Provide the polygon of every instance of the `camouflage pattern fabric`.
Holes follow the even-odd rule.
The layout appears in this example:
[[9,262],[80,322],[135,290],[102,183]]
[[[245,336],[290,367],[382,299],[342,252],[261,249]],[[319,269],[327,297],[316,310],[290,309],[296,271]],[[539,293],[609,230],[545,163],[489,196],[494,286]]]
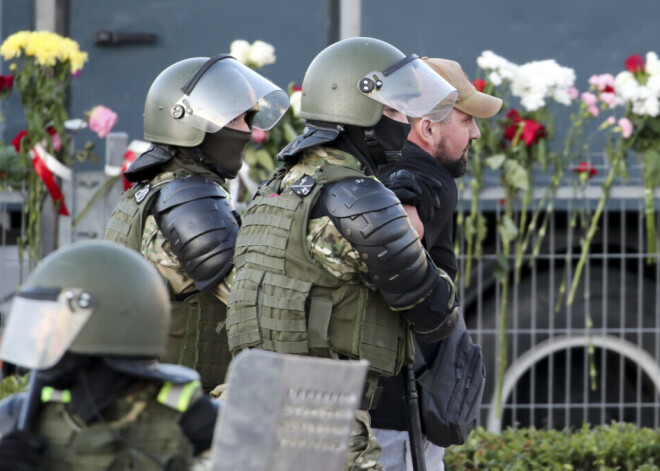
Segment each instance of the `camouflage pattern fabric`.
[[[313,260],[338,279],[345,281],[358,281],[358,275],[369,272],[366,264],[360,259],[358,251],[344,238],[327,216],[308,221],[307,244]],[[315,148],[310,151],[306,152],[299,162],[285,176],[282,183],[283,189],[290,186],[304,175],[312,175],[326,161],[336,165],[340,165],[360,170],[365,167],[354,156],[338,150],[326,148]]]
[[345,469],[348,471],[354,471],[371,470],[384,471],[384,467],[378,462],[382,452],[381,447],[370,425],[370,418],[368,412],[363,410],[359,410],[355,412],[356,420],[352,429]]

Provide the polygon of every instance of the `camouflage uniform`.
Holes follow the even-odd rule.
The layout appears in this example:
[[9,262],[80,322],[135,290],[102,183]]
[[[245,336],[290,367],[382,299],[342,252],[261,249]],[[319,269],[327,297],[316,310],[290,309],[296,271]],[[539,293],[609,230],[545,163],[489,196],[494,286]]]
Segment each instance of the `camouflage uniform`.
[[[313,262],[345,285],[363,285],[366,275],[369,271],[367,266],[360,257],[359,253],[335,226],[328,216],[308,218],[305,236],[306,248]],[[347,153],[334,149],[322,147],[315,147],[305,151],[296,164],[290,168],[281,180],[280,193],[289,188],[306,175],[314,175],[321,166],[338,166],[362,172],[364,167],[358,159]],[[368,410],[359,410],[356,414],[356,421],[353,427],[346,467],[347,470],[379,470],[383,469],[378,460],[381,454],[381,448],[371,428]],[[235,314],[237,320],[241,315],[238,300],[242,295],[236,291],[229,302],[230,347],[235,328],[231,308],[236,300]],[[237,258],[239,256],[239,245],[248,243],[248,239],[253,235],[245,233],[243,243],[240,232],[237,242]],[[243,224],[251,217],[258,218],[259,214],[251,214],[248,207]],[[373,380],[377,375],[371,372],[369,386],[370,390],[377,384]],[[242,276],[241,265],[237,259],[238,267],[236,278],[240,280]],[[453,284],[447,275],[441,272],[448,285],[453,288]],[[247,250],[257,258],[259,250],[251,250]],[[448,308],[454,305],[453,295]],[[415,300],[415,304],[422,302],[423,298]],[[408,309],[414,306],[407,306],[399,309]],[[244,276],[251,277],[246,271]]]
[[[228,196],[227,186],[224,180],[183,154],[178,154],[173,160],[165,164],[160,172],[148,182],[141,182],[123,195],[123,199],[113,214],[106,230],[105,238],[138,250],[157,270],[167,283],[172,309],[172,321],[165,355],[160,359],[165,363],[177,363],[197,370],[201,376],[204,389],[209,391],[223,382],[231,356],[227,347],[226,334],[223,330],[226,318],[226,306],[230,289],[231,272],[225,279],[206,292],[199,292],[192,277],[186,271],[172,249],[171,244],[159,227],[151,210],[158,197],[157,192],[171,181],[189,175],[201,176],[219,185]],[[131,227],[130,231],[139,231],[140,216],[125,217],[133,211],[134,203],[136,192],[146,188],[150,185],[148,194],[140,204],[145,215],[140,241],[133,246],[126,236],[124,227]]]

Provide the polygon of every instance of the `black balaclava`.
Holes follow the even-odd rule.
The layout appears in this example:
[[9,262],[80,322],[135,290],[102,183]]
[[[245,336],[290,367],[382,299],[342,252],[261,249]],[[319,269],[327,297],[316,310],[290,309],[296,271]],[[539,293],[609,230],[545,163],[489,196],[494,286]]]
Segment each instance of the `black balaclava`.
[[222,178],[232,179],[236,177],[242,165],[242,158],[245,148],[249,142],[251,137],[251,132],[241,131],[234,129],[225,127],[214,133],[207,133],[199,148],[200,149],[207,167]]
[[378,167],[395,158],[399,158],[411,128],[410,124],[397,121],[383,115],[380,120],[374,127],[368,128],[345,125],[344,130],[329,146],[349,153],[353,155],[366,165],[367,173],[377,175]]

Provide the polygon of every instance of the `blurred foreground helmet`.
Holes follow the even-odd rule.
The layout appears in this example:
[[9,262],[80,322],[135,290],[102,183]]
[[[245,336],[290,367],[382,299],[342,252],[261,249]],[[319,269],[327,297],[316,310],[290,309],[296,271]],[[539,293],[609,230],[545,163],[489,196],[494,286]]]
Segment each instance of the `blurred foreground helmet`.
[[8,362],[32,369],[46,369],[56,364],[67,351],[81,354],[152,357],[164,354],[166,336],[169,329],[170,315],[169,299],[166,287],[157,271],[136,252],[113,242],[105,241],[85,241],[66,246],[45,257],[22,286],[13,301],[10,315],[0,347],[0,357]]
[[236,117],[249,110],[257,111],[251,125],[264,130],[272,128],[286,111],[289,105],[288,94],[268,80],[228,55],[224,54],[210,58],[204,57],[185,59],[170,66],[158,75],[152,84],[147,94],[144,113],[144,138],[150,142],[188,147],[198,146],[203,140],[206,133],[215,133]]
[[406,56],[392,45],[376,39],[363,37],[342,40],[328,47],[318,54],[307,69],[302,88],[301,117],[305,119],[367,127],[374,126],[381,118],[385,104],[411,117],[425,117],[438,122],[448,115],[459,94],[450,84],[415,55]]

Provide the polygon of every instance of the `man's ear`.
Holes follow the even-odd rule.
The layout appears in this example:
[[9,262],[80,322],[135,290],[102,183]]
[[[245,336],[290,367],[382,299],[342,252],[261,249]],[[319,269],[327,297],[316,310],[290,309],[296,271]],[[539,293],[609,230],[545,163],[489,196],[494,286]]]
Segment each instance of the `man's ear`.
[[426,119],[422,118],[415,123],[417,127],[417,132],[421,140],[426,144],[431,147],[435,146],[439,138],[441,137],[440,133],[440,129],[438,126],[434,126],[432,122]]

